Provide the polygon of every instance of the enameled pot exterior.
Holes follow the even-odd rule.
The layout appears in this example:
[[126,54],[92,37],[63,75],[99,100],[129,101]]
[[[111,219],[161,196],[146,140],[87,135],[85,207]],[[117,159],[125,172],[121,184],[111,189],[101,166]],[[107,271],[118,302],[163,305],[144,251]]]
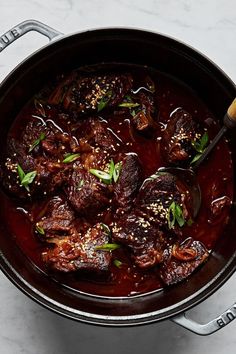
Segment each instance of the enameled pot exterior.
[[[106,29],[96,30],[65,36],[49,27],[36,21],[24,21],[0,37],[0,51],[23,34],[31,30],[35,30],[47,36],[52,42],[32,55],[19,65],[4,81],[0,87],[0,118],[2,130],[1,145],[5,144],[6,134],[17,113],[34,93],[44,85],[56,73],[70,70],[80,66],[104,62],[130,63],[149,66],[169,74],[185,83],[193,89],[219,120],[224,116],[225,109],[236,95],[236,87],[225,74],[208,59],[193,49],[173,39],[159,34],[131,29]],[[230,221],[216,248],[207,263],[197,272],[190,277],[188,281],[169,288],[164,291],[134,297],[122,298],[106,298],[88,295],[74,291],[52,280],[45,274],[39,271],[21,252],[17,247],[8,231],[7,225],[1,219],[0,228],[0,265],[2,270],[13,283],[25,293],[42,305],[58,313],[73,319],[95,324],[110,325],[132,325],[141,324],[168,319],[172,319],[189,329],[204,335],[214,332],[233,320],[236,316],[236,310],[234,306],[224,314],[205,326],[200,326],[189,320],[184,319],[183,312],[202,301],[216,290],[232,275],[236,268],[235,202],[233,203]],[[236,163],[236,145],[229,132],[228,137],[235,169]]]

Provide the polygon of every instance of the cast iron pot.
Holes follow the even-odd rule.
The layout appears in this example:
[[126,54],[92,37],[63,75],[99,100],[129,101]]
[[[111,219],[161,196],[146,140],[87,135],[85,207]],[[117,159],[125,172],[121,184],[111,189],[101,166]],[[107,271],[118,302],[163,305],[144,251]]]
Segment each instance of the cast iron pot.
[[[29,20],[14,27],[0,38],[0,51],[25,33],[34,30],[48,37],[52,42],[33,54],[13,70],[3,82],[0,87],[0,124],[2,128],[1,141],[4,145],[7,132],[16,115],[32,95],[44,85],[47,80],[58,72],[66,71],[84,65],[106,62],[130,63],[150,66],[174,76],[193,88],[219,120],[223,117],[227,107],[236,95],[236,88],[232,81],[215,65],[208,59],[193,49],[173,39],[159,34],[133,29],[100,29],[64,36],[59,32],[37,21]],[[143,324],[169,319],[199,334],[206,335],[214,332],[223,327],[236,317],[236,303],[219,317],[204,325],[199,324],[185,317],[185,312],[205,299],[219,288],[232,275],[236,268],[236,211],[234,198],[230,221],[225,232],[208,262],[187,281],[159,292],[138,296],[113,298],[87,295],[64,287],[40,272],[22,253],[16,245],[8,230],[3,219],[0,223],[0,265],[3,272],[20,290],[45,307],[69,318],[89,323],[113,326],[123,326]],[[235,170],[236,164],[236,145],[229,132],[228,137]]]

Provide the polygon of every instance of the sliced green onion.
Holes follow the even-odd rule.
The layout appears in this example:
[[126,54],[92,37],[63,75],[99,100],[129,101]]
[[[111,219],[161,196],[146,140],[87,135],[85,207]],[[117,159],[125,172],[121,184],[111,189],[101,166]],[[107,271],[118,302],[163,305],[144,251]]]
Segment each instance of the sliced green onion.
[[206,131],[199,140],[192,142],[192,144],[196,151],[200,153],[204,153],[203,152],[207,144],[209,139],[208,134]]
[[111,174],[100,170],[94,169],[90,169],[89,172],[98,178],[103,182],[107,184],[110,184],[112,180],[111,176],[109,175]]
[[190,163],[190,164],[194,164],[197,160],[198,161],[201,156],[205,150],[206,147],[209,139],[208,134],[206,131],[199,140],[195,141],[192,142],[192,145],[197,152],[197,154],[195,155]]
[[109,101],[110,100],[112,95],[112,91],[110,89],[109,91],[105,93],[105,94],[101,99],[98,104],[97,108],[97,112],[99,112],[104,109],[107,105]]
[[113,179],[115,183],[118,181],[122,165],[122,162],[119,162],[115,164],[114,163],[113,159],[112,158],[108,166],[108,172],[107,172],[100,170],[94,169],[90,169],[89,171],[103,182],[107,184],[111,184]]
[[45,233],[44,229],[40,226],[36,224],[36,230],[39,234],[44,235],[45,235]]
[[116,259],[114,259],[113,264],[118,268],[120,268],[122,266],[122,262],[120,260]]
[[45,139],[45,135],[46,136],[44,132],[40,134],[39,138],[34,141],[29,148],[29,152],[31,152],[36,146],[40,144],[41,141]]
[[132,108],[140,106],[140,105],[139,103],[129,102],[123,102],[117,106],[127,108]]
[[18,173],[20,180],[21,182],[25,176],[25,174],[23,170],[19,164],[18,163],[17,168]]
[[117,163],[116,163],[114,167],[113,174],[113,179],[115,183],[118,181],[120,174],[122,166],[122,162],[121,161]]
[[176,221],[181,228],[185,223],[185,220],[183,216],[183,212],[181,206],[174,201],[170,204],[168,211],[167,219],[168,221],[168,225],[169,229],[170,229],[174,228]]
[[73,162],[79,158],[80,154],[78,153],[74,154],[67,154],[63,161],[61,162],[65,163],[69,163]]
[[194,223],[193,219],[191,218],[187,221],[187,225],[190,226]]
[[29,184],[31,184],[36,176],[37,175],[37,171],[34,171],[30,172],[26,174],[25,175],[21,182],[21,185],[25,187],[28,192],[29,190]]
[[101,226],[106,233],[106,234],[110,236],[111,235],[111,231],[108,225],[107,225],[103,223],[101,223]]
[[113,178],[113,174],[115,169],[115,165],[113,160],[112,158],[109,164],[109,173],[111,180]]
[[172,202],[169,207],[168,212],[168,225],[169,229],[172,229],[174,227],[175,221],[175,202]]
[[84,185],[84,181],[85,180],[81,179],[78,184],[76,188],[76,190],[80,190],[83,186]]
[[202,155],[202,153],[199,153],[195,155],[193,159],[192,159],[190,163],[191,165],[195,163],[195,162],[199,160],[199,159]]
[[18,174],[20,179],[21,185],[25,187],[25,188],[29,193],[29,184],[31,184],[36,176],[37,175],[37,171],[32,171],[26,174],[25,173],[19,164],[18,163],[17,168]]
[[109,251],[113,251],[121,247],[119,246],[121,245],[114,243],[108,243],[100,246],[96,246],[95,249],[98,250]]
[[181,228],[185,223],[185,220],[183,216],[183,212],[181,207],[176,203],[175,204],[175,216],[176,220]]

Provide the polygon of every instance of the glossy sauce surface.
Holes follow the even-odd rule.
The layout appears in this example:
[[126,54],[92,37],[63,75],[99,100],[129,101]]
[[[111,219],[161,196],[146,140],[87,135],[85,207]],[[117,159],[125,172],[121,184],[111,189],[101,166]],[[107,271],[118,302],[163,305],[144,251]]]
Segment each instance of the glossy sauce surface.
[[[50,271],[46,268],[41,259],[41,254],[46,246],[36,236],[34,232],[34,225],[41,216],[47,204],[47,199],[35,202],[27,203],[11,198],[1,192],[0,199],[2,216],[5,220],[12,236],[22,251],[42,272],[46,272],[54,279],[75,290],[91,294],[105,296],[130,296],[145,293],[156,290],[160,290],[163,286],[158,276],[156,267],[148,270],[140,270],[132,263],[126,249],[121,248],[113,252],[114,259],[119,259],[122,263],[121,267],[112,266],[111,273],[108,278],[79,272],[72,274],[61,274]],[[211,140],[220,128],[215,119],[204,104],[198,98],[192,90],[173,78],[158,72],[153,71],[146,68],[137,68],[132,72],[137,82],[137,89],[140,73],[145,71],[149,74],[155,83],[156,90],[155,97],[159,112],[156,131],[149,137],[139,134],[132,129],[129,117],[125,118],[120,115],[100,112],[99,117],[107,121],[108,127],[121,140],[121,146],[126,145],[127,151],[137,153],[142,163],[144,179],[152,174],[160,167],[165,166],[161,153],[161,135],[172,112],[180,106],[191,114],[195,120],[200,122],[208,131]],[[183,238],[191,237],[202,242],[209,250],[213,249],[216,241],[222,235],[228,216],[228,211],[222,212],[216,220],[211,220],[209,208],[214,199],[214,195],[227,196],[232,200],[233,191],[232,178],[232,162],[227,142],[223,139],[205,163],[201,165],[196,173],[202,194],[202,203],[200,211],[196,219],[192,225],[183,227]],[[22,109],[16,119],[8,135],[17,139],[26,123],[32,116],[33,100]],[[73,123],[69,124],[62,119],[58,119],[55,110],[50,108],[50,119],[60,126],[63,131],[67,132],[73,129]],[[114,219],[109,208],[92,219],[93,224],[97,222],[109,223]]]

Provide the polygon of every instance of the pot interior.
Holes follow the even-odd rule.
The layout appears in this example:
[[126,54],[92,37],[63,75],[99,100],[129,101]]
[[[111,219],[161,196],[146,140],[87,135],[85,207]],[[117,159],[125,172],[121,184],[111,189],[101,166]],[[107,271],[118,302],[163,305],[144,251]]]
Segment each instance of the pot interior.
[[[6,144],[6,135],[16,115],[31,97],[48,82],[48,78],[53,77],[58,73],[91,64],[116,62],[143,65],[147,66],[172,76],[192,88],[213,114],[221,123],[225,110],[236,94],[235,87],[225,74],[206,58],[192,49],[172,39],[156,34],[135,30],[114,29],[87,32],[66,37],[54,42],[40,50],[21,64],[9,75],[0,88],[1,146]],[[129,298],[105,298],[83,294],[62,286],[41,272],[37,268],[20,250],[16,245],[13,236],[9,235],[8,226],[5,220],[1,220],[0,231],[1,267],[5,274],[23,291],[37,301],[45,306],[71,318],[94,323],[111,324],[123,324],[127,325],[155,321],[167,318],[187,309],[199,302],[216,290],[233,272],[236,266],[235,255],[236,244],[235,229],[235,195],[231,213],[231,218],[221,238],[207,263],[186,281],[164,290],[150,294]],[[227,134],[235,170],[236,156],[236,144],[233,138],[234,131]],[[234,186],[236,181],[234,176]]]

